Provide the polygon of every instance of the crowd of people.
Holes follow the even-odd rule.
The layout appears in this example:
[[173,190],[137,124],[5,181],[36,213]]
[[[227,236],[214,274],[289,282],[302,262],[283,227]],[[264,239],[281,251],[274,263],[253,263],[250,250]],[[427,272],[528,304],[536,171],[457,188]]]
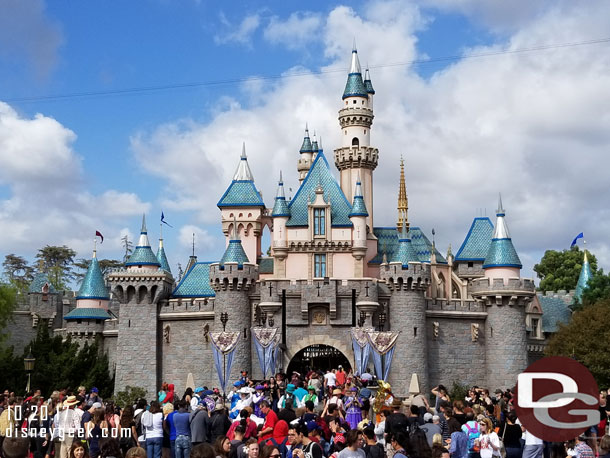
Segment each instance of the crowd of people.
[[565,443],[546,443],[522,427],[513,408],[513,397],[510,391],[497,390],[492,394],[486,389],[472,387],[463,399],[451,399],[445,386],[439,385],[427,393],[417,393],[404,400],[393,395],[390,385],[382,381],[376,382],[368,372],[358,377],[340,367],[325,372],[312,370],[305,374],[279,374],[264,381],[252,381],[244,370],[227,395],[206,387],[188,388],[179,398],[172,384],[163,384],[154,400],[139,399],[121,409],[110,401],[101,399],[96,388],[55,391],[47,398],[37,390],[22,398],[6,390],[0,397],[0,458],[329,458],[568,458],[610,458],[610,437],[606,433],[610,405],[606,406],[606,392],[600,392],[600,422],[572,441]]

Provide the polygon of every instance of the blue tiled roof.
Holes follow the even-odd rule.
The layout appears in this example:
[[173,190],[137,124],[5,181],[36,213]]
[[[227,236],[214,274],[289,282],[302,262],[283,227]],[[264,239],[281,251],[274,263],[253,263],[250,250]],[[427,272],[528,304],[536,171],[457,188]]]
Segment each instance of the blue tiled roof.
[[88,269],[78,292],[76,299],[101,299],[106,300],[110,299],[103,275],[99,266],[97,258],[93,257],[88,267]]
[[264,258],[259,258],[258,262],[259,268],[259,273],[264,274],[273,274],[274,270],[274,258],[272,257],[262,257]]
[[276,197],[274,205],[272,212],[272,216],[275,217],[283,216],[290,217],[290,210],[287,202],[286,201],[285,197]]
[[398,246],[393,258],[391,258],[391,262],[400,262],[403,267],[408,267],[408,262],[419,262],[419,258],[416,253],[411,240],[408,236],[405,238],[400,238],[398,242]]
[[312,150],[313,152],[317,152],[319,150],[318,143],[318,142],[314,140],[312,143]]
[[[384,250],[389,261],[395,258],[395,253],[398,249],[399,240],[396,228],[392,227],[377,227],[372,230],[378,241],[378,251],[375,257],[368,263],[373,264],[381,264],[383,257]],[[432,244],[419,227],[411,227],[409,233],[412,247],[416,254],[418,262],[430,262],[430,256],[432,248]],[[443,264],[447,263],[446,259],[442,256],[438,250],[435,250],[436,254],[437,263]]]
[[372,85],[372,83],[370,79],[368,79],[364,81],[364,85],[366,89],[367,93],[371,94],[375,94],[375,91]]
[[353,96],[357,96],[368,97],[367,91],[363,81],[361,73],[349,73],[348,77],[344,92],[342,99]]
[[312,143],[311,143],[309,135],[306,135],[304,138],[300,151],[301,153],[308,152],[313,152]]
[[156,256],[162,270],[164,270],[169,273],[171,273],[171,269],[168,262],[165,252],[164,247],[161,246],[158,250]]
[[111,318],[107,310],[100,308],[79,308],[77,307],[64,316],[64,319],[68,320],[87,319],[105,320]]
[[457,261],[484,261],[490,246],[494,228],[493,229],[493,224],[488,217],[475,217],[467,234],[454,259]]
[[321,150],[316,157],[308,173],[293,199],[289,204],[291,216],[287,223],[287,226],[308,226],[308,205],[315,195],[315,190],[319,183],[324,190],[324,199],[331,204],[331,225],[336,227],[347,226],[352,226],[348,216],[351,210],[351,206],[329,168],[329,165],[323,152]]
[[357,216],[367,216],[369,215],[364,202],[363,196],[354,196],[354,200],[353,204],[352,209],[348,216],[350,217]]
[[567,324],[570,320],[571,316],[571,311],[568,304],[565,301],[558,297],[549,297],[538,293],[538,298],[542,308],[543,313],[542,318],[542,332],[557,332],[559,328],[559,323]]
[[209,269],[211,262],[196,262],[193,266],[187,273],[172,293],[172,298],[183,298],[192,297],[196,298],[201,297],[213,297],[216,295],[210,285],[209,276]]
[[45,284],[48,284],[49,293],[56,293],[56,290],[50,282],[46,273],[42,272],[38,272],[34,277],[34,278],[30,284],[28,290],[29,293],[41,293],[43,288]]
[[496,267],[515,267],[520,269],[522,265],[510,238],[501,238],[503,239],[494,238],[492,240],[483,264],[483,268]]
[[217,204],[218,207],[254,207],[265,206],[260,194],[256,188],[252,180],[233,180]]
[[244,263],[249,262],[248,258],[244,250],[240,240],[230,240],[225,252],[219,262],[220,266],[224,266],[226,262],[227,263],[237,263],[238,267],[242,267]]
[[136,265],[161,266],[157,258],[153,252],[150,246],[137,246],[134,251],[129,258],[125,265],[128,266]]
[[[415,226],[410,228],[409,233],[413,247],[421,263],[422,262],[431,262],[431,255],[433,247],[431,242],[420,228]],[[440,264],[446,264],[447,262],[437,249],[435,249],[436,258],[436,262]]]

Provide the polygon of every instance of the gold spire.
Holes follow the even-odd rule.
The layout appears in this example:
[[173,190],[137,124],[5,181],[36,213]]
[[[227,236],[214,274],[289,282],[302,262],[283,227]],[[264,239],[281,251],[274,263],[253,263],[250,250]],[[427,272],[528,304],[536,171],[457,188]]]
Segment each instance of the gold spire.
[[406,190],[404,167],[404,161],[401,155],[400,166],[400,178],[398,200],[398,207],[397,205],[398,214],[397,229],[399,233],[402,232],[403,225],[406,225],[406,230],[409,231],[408,212],[408,200]]

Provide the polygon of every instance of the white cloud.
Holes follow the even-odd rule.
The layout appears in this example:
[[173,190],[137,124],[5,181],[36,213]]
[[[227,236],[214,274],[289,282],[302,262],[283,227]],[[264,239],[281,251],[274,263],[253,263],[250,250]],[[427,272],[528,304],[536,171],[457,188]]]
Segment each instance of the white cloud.
[[260,24],[260,16],[257,14],[253,14],[245,16],[239,25],[235,25],[228,21],[225,15],[221,13],[220,19],[225,29],[223,33],[216,34],[214,37],[214,41],[218,44],[235,43],[251,46],[251,41],[253,33],[257,30]]
[[106,240],[100,250],[100,256],[110,257],[120,252],[120,225],[129,217],[150,209],[150,204],[141,201],[137,195],[110,189],[97,196],[87,191],[85,178],[81,166],[82,158],[73,150],[76,134],[52,118],[39,114],[31,118],[21,116],[7,104],[0,102],[0,182],[8,191],[8,196],[0,201],[0,253],[16,253],[31,258],[42,245],[67,245],[76,250],[80,256],[88,257],[96,229],[102,231]]
[[22,55],[26,55],[39,78],[44,78],[55,68],[58,58],[58,51],[63,42],[63,34],[58,24],[45,15],[45,0],[3,0],[0,4],[0,53],[12,59],[18,58]]
[[280,44],[289,49],[300,49],[315,41],[319,40],[320,36],[320,29],[323,23],[321,14],[310,12],[294,12],[284,21],[277,16],[273,16],[264,31],[264,38],[268,41],[274,44]]
[[[429,232],[434,226],[439,248],[451,242],[456,253],[477,210],[485,207],[488,216],[494,213],[498,191],[502,192],[514,241],[526,264],[525,275],[531,275],[531,266],[546,250],[567,248],[573,236],[582,230],[600,251],[601,265],[610,266],[607,234],[610,229],[610,213],[607,208],[610,131],[610,57],[604,44],[483,58],[464,59],[434,74],[430,80],[423,80],[410,68],[398,66],[370,70],[375,88],[375,120],[370,138],[380,152],[379,166],[375,172],[375,225],[391,225],[395,220],[399,156],[405,155],[411,222]],[[242,140],[246,143],[253,173],[267,205],[272,206],[278,169],[283,169],[287,187],[297,190],[296,163],[305,121],[323,137],[327,157],[332,164],[332,149],[339,144],[338,112],[346,75],[327,74],[288,78],[271,84],[243,86],[242,90],[250,94],[251,105],[224,104],[206,125],[184,119],[135,136],[131,141],[138,160],[150,172],[168,180],[175,204],[196,212],[199,222],[219,222],[219,215],[215,205],[229,183],[238,159]],[[426,25],[419,10],[407,1],[372,2],[361,14],[341,5],[326,16],[323,39],[325,55],[331,63],[323,69],[347,68],[353,38],[356,34],[360,58],[372,64],[409,61],[417,57],[417,32]],[[502,42],[466,51],[472,53],[516,49],[550,43],[579,41],[605,36],[610,25],[610,5],[600,1],[565,3],[534,12]]]
[[189,224],[182,226],[179,230],[178,240],[180,244],[181,251],[185,251],[192,254],[193,236],[194,234],[195,253],[204,253],[214,248],[219,243],[224,243],[224,238],[221,233],[218,238],[209,234],[207,230],[195,225]]

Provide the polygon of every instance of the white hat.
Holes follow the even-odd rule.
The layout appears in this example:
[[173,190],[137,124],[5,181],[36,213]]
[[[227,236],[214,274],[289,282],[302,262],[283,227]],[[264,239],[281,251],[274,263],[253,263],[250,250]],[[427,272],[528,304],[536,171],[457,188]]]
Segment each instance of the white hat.
[[432,420],[433,419],[433,415],[431,414],[432,413],[426,412],[423,417],[423,420],[426,422],[428,422]]

